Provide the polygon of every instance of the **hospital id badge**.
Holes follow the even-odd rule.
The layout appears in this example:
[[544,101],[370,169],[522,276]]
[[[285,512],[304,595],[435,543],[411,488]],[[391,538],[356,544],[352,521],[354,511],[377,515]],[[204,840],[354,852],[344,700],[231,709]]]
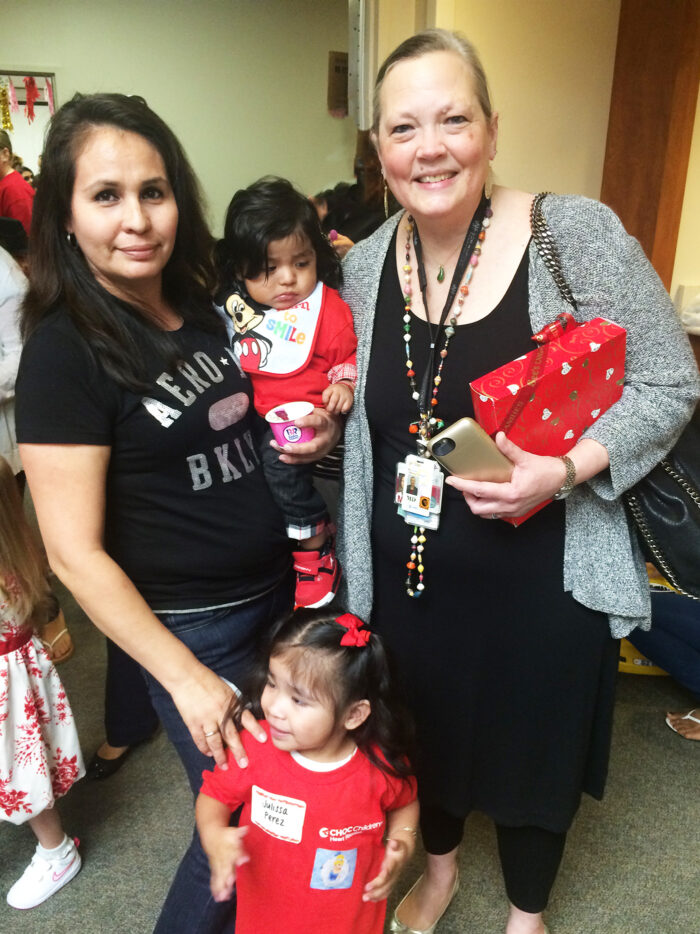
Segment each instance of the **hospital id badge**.
[[397,465],[395,488],[395,502],[398,507],[397,511],[407,524],[420,526],[434,530],[439,527],[444,475],[436,461],[416,455],[409,455]]

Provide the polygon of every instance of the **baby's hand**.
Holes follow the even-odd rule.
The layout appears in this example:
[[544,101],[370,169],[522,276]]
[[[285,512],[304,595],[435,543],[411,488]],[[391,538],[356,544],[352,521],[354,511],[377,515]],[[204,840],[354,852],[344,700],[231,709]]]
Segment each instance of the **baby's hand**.
[[236,868],[248,861],[249,857],[242,843],[242,838],[247,833],[248,827],[227,827],[218,832],[214,840],[210,842],[207,852],[211,871],[210,887],[214,901],[221,902],[229,900],[232,895],[236,877]]
[[388,839],[383,861],[378,875],[366,885],[361,900],[376,902],[387,898],[401,871],[410,854],[408,844],[402,840]]
[[347,414],[350,410],[352,406],[354,398],[354,392],[351,384],[345,381],[340,381],[330,385],[323,391],[322,400],[327,411],[332,414]]
[[340,259],[343,259],[350,249],[354,246],[354,242],[346,236],[338,233],[334,231],[329,232],[329,237],[332,246]]

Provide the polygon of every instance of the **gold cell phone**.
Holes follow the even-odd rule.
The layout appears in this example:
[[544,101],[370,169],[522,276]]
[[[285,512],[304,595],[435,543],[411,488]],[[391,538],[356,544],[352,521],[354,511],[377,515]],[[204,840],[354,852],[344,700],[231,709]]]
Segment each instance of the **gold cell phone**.
[[427,447],[433,457],[450,473],[464,479],[498,482],[506,482],[510,480],[514,465],[499,450],[496,444],[474,419],[465,416],[441,431],[427,443]]

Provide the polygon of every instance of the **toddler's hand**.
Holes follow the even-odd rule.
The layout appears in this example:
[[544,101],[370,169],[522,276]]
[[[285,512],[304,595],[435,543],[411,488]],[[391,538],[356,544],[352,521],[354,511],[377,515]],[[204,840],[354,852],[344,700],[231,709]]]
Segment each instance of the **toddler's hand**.
[[332,414],[347,414],[350,410],[352,406],[354,398],[354,392],[350,384],[343,381],[329,385],[322,394],[322,400],[327,411]]
[[361,900],[376,902],[387,898],[401,871],[410,854],[408,845],[404,841],[393,839],[388,839],[384,857],[378,876],[366,884]]
[[335,232],[335,237],[329,237],[332,246],[340,259],[343,259],[350,249],[354,246],[354,242],[346,236]]
[[227,827],[218,831],[213,842],[210,841],[207,853],[209,860],[211,872],[210,886],[213,898],[218,902],[226,901],[232,897],[236,876],[236,868],[250,859],[243,845],[242,838],[247,833],[248,827]]

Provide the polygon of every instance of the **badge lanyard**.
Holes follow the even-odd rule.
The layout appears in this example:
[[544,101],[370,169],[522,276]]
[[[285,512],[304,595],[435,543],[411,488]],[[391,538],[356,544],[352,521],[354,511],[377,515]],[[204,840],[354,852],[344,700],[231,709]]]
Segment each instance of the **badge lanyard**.
[[[427,281],[419,233],[410,216],[406,255],[406,314],[404,318],[404,338],[406,342],[408,374],[413,398],[417,403],[419,419],[408,427],[416,436],[418,455],[409,455],[397,465],[395,495],[399,513],[413,529],[406,587],[407,594],[412,597],[419,597],[425,589],[423,557],[426,529],[436,530],[439,526],[444,476],[438,464],[426,454],[425,445],[436,429],[442,427],[443,422],[434,416],[442,370],[459,309],[451,319],[449,327],[445,328],[445,324],[470,260],[472,266],[461,289],[460,307],[468,290],[467,285],[491,215],[489,200],[483,195],[465,236],[450,284],[446,300],[438,324],[434,327],[430,321],[427,293]],[[408,249],[412,229],[419,284],[429,333],[429,350],[428,359],[418,390],[410,356],[410,254]],[[437,344],[444,327],[445,341],[436,372]],[[416,570],[418,574],[418,581],[414,588],[412,578]]]
[[447,297],[435,333],[430,320],[427,296],[427,279],[423,260],[422,247],[417,226],[413,229],[413,242],[417,264],[418,279],[430,337],[430,348],[429,359],[421,383],[418,402],[418,412],[421,422],[430,418],[430,405],[429,401],[430,383],[434,378],[437,341],[455,297],[468,263],[477,244],[483,221],[489,202],[483,195],[479,206],[473,217],[464,239],[449,288]]

